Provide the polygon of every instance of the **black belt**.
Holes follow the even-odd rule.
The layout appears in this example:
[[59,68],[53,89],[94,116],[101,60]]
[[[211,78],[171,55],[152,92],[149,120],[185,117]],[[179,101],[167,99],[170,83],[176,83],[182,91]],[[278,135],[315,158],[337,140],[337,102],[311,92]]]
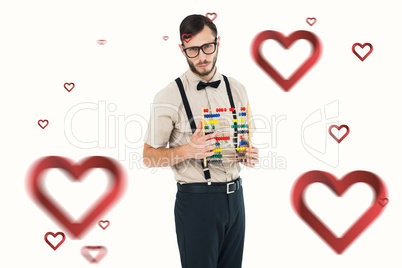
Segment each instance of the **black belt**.
[[181,184],[177,183],[178,191],[184,192],[197,193],[225,193],[230,194],[240,189],[242,179],[240,177],[234,181],[229,182],[225,183],[213,183],[210,185],[205,184],[207,183],[199,183]]

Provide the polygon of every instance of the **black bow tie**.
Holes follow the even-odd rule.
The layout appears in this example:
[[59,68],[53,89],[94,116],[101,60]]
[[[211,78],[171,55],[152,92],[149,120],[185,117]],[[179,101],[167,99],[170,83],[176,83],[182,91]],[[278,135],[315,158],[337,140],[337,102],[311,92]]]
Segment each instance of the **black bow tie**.
[[221,81],[222,80],[216,80],[218,81],[203,83],[205,82],[200,81],[197,86],[197,90],[201,90],[208,86],[216,88],[218,87]]

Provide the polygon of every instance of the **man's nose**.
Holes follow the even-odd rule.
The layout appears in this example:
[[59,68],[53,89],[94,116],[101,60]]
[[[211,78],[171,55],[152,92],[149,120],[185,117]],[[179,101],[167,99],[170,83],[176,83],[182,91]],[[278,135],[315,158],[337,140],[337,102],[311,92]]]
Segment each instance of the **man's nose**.
[[207,56],[201,49],[198,56],[199,61],[204,62],[206,60],[206,56]]

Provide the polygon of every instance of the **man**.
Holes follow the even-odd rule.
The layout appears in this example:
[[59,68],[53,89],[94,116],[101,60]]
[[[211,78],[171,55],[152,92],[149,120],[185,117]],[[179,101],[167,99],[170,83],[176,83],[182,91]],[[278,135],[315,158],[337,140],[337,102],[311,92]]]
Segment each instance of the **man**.
[[[178,185],[175,207],[175,219],[178,244],[183,268],[236,268],[241,267],[243,253],[245,222],[243,192],[239,175],[241,168],[239,162],[246,166],[253,167],[258,163],[258,149],[253,147],[245,149],[245,162],[240,162],[235,149],[241,139],[237,129],[231,128],[210,134],[202,135],[202,107],[213,111],[222,107],[236,107],[235,112],[229,114],[230,123],[238,115],[241,107],[246,107],[248,103],[247,93],[242,85],[232,78],[228,79],[217,71],[216,63],[220,39],[217,35],[216,25],[203,15],[190,15],[183,20],[180,26],[181,50],[189,65],[189,70],[157,94],[155,98],[144,146],[143,156],[145,165],[149,167],[162,166],[171,166]],[[204,165],[203,159],[215,154],[217,139],[225,131],[230,132],[231,140],[218,140],[222,147],[232,145],[233,152],[229,152],[233,160]],[[244,131],[242,136],[252,135]],[[254,121],[249,124],[254,128]]]

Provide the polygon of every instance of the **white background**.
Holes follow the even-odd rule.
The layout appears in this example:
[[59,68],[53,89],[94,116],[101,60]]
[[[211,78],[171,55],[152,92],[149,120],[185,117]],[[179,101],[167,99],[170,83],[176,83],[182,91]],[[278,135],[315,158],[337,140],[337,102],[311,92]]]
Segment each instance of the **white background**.
[[[262,120],[254,142],[260,145],[260,157],[271,163],[242,171],[246,209],[246,237],[243,267],[400,267],[402,188],[399,175],[401,77],[400,28],[402,24],[399,1],[200,1],[3,1],[0,5],[1,130],[0,230],[0,267],[85,267],[90,265],[79,252],[84,245],[104,245],[109,251],[97,267],[180,267],[179,251],[177,247],[173,211],[176,187],[172,171],[167,168],[146,169],[139,159],[151,104],[156,93],[188,69],[187,64],[178,47],[180,21],[189,14],[218,13],[216,23],[221,40],[217,65],[220,72],[235,78],[246,86],[253,114],[271,123],[273,117],[283,117],[274,127],[264,129]],[[101,218],[112,222],[105,231],[96,225],[80,240],[75,240],[29,198],[25,186],[29,167],[39,158],[48,155],[59,155],[78,161],[88,156],[103,155],[117,159],[127,173],[128,185],[119,203]],[[295,214],[290,202],[291,189],[296,179],[303,173],[315,169],[327,171],[339,178],[354,170],[367,170],[380,176],[387,185],[390,201],[380,216],[342,255],[338,255]],[[313,31],[322,41],[323,52],[319,61],[289,92],[285,92],[253,62],[250,52],[251,42],[258,33],[265,30],[275,30],[287,35],[297,30]],[[306,191],[308,204],[338,235],[342,234],[373,200],[372,190],[364,185],[355,185],[341,198],[337,198],[324,186],[316,185]],[[303,123],[309,115],[333,102],[337,103],[339,115],[332,121],[350,126],[350,134],[339,145],[326,133],[330,122],[324,119],[316,127],[316,131],[306,131],[304,139],[321,148],[334,148],[335,165],[330,165],[309,153],[303,145]],[[50,172],[47,177],[49,190],[73,214],[89,204],[103,188],[90,176],[83,182],[80,194],[75,192],[68,179]],[[296,42],[290,50],[283,50],[275,41],[263,44],[264,55],[284,74],[289,74],[310,54],[310,46],[302,41]],[[55,252],[44,242],[43,235],[49,232],[65,231],[68,239]],[[355,42],[373,44],[373,52],[363,63],[352,53],[351,48]],[[70,125],[65,119],[74,106],[89,103],[100,109],[78,112]],[[64,134],[70,129],[80,141],[99,141],[95,149],[78,146]],[[99,113],[102,104],[116,106],[103,117]],[[62,87],[66,82],[76,84],[70,93]],[[305,22],[307,17],[318,18],[313,27]],[[37,123],[41,119],[50,121],[44,130]],[[102,46],[97,44],[97,39],[107,39],[107,44]],[[271,164],[280,159],[286,166]],[[170,36],[166,42],[161,36]]]

